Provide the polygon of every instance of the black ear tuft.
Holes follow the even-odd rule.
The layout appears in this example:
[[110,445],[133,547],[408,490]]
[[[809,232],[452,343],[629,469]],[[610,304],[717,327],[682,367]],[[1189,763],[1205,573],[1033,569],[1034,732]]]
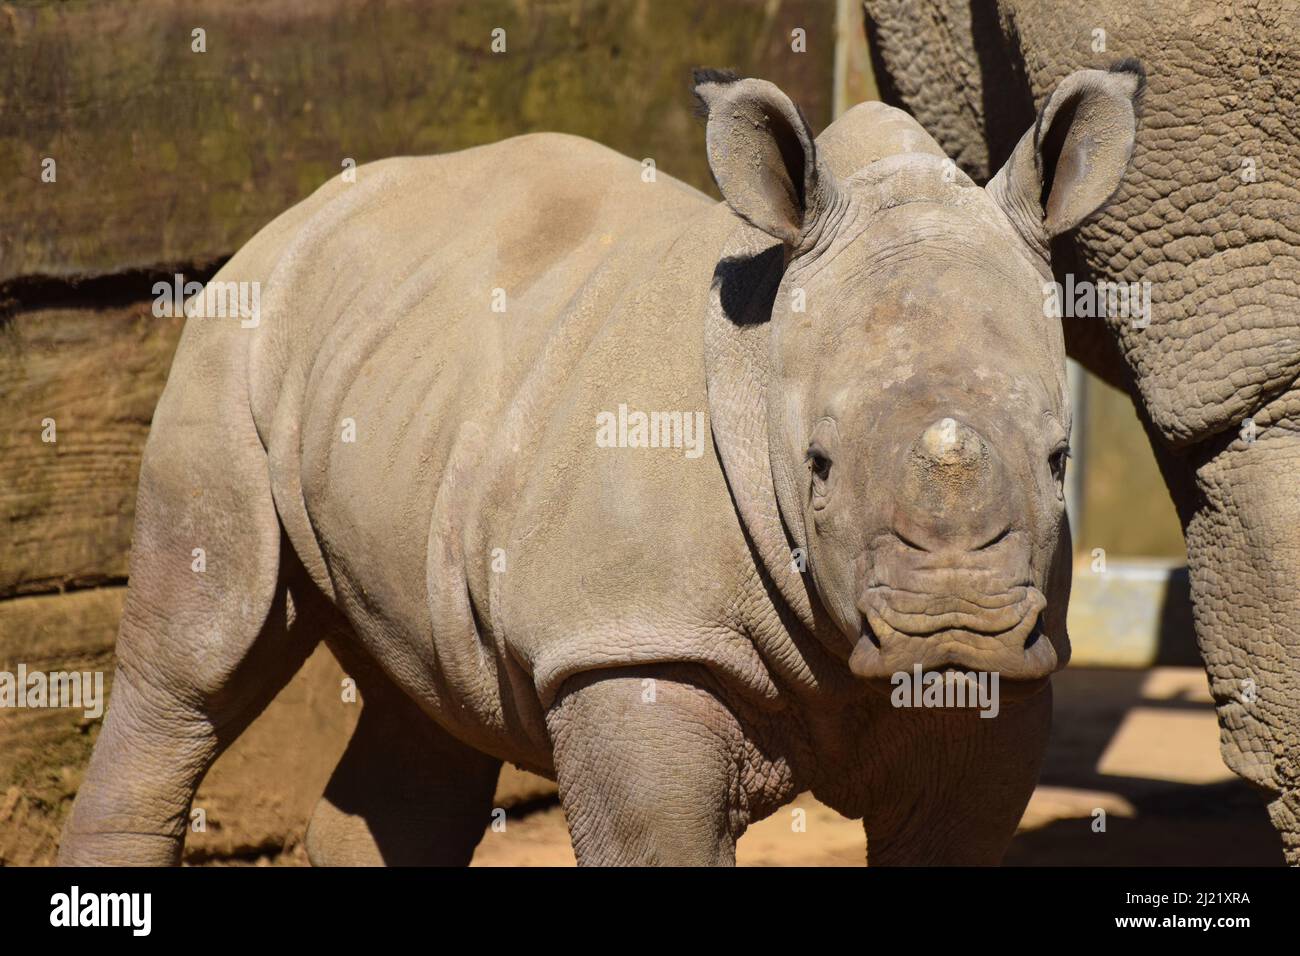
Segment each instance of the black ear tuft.
[[693,87],[706,83],[730,84],[738,81],[742,78],[736,71],[729,69],[702,68],[696,68],[692,71]]
[[1107,70],[1112,73],[1129,73],[1137,76],[1137,87],[1134,97],[1135,101],[1139,100],[1146,90],[1147,82],[1146,71],[1138,59],[1129,57],[1118,61],[1112,64]]
[[707,68],[700,67],[692,70],[692,90],[695,100],[694,114],[701,119],[707,119],[709,110],[707,104],[698,92],[698,87],[705,84],[712,84],[725,85],[737,82],[742,78],[735,70]]

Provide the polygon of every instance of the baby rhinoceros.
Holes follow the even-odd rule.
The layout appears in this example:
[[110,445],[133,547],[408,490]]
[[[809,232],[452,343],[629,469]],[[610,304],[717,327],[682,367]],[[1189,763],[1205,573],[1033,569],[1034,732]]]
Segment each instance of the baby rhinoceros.
[[730,864],[744,829],[807,791],[845,815],[864,818],[871,863],[995,863],[1002,857],[1036,781],[1050,719],[1049,675],[1065,664],[1070,546],[1061,488],[1069,427],[1062,330],[1045,305],[1050,239],[1080,224],[1116,191],[1134,146],[1136,73],[1081,71],[1066,78],[987,189],[972,184],[906,114],[873,102],[852,109],[816,139],[795,105],[770,82],[701,70],[695,91],[707,115],[707,158],[725,203],[587,140],[535,134],[453,154],[378,162],[328,184],[260,231],[215,277],[261,290],[257,314],[212,318],[195,297],[142,461],[132,566],[110,710],[62,841],[64,863],[176,863],[199,778],[324,640],[362,691],[360,723],[310,823],[307,848],[314,863],[467,863],[492,817],[494,786],[503,760],[555,778],[579,863]]

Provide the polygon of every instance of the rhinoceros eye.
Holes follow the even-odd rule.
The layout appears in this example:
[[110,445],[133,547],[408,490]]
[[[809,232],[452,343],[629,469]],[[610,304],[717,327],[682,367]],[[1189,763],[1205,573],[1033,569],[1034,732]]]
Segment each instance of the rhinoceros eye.
[[809,465],[814,478],[822,482],[826,482],[829,478],[831,467],[831,460],[825,454],[815,450],[810,450],[808,457]]
[[809,441],[805,459],[810,472],[811,484],[811,507],[815,510],[821,510],[828,505],[835,483],[832,466],[832,456],[838,445],[838,437],[836,425],[832,418],[825,416],[815,423]]
[[1058,488],[1058,493],[1063,494],[1065,473],[1067,462],[1070,456],[1070,450],[1068,446],[1061,446],[1052,453],[1049,460],[1051,471]]
[[830,457],[815,447],[809,450],[807,458],[812,480],[812,507],[818,511],[828,503],[828,498],[832,463]]

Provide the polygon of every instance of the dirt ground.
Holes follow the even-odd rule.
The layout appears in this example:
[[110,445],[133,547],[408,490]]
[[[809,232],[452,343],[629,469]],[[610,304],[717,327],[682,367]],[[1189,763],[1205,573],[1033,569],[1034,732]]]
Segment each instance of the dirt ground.
[[[1055,678],[1055,714],[1052,740],[1042,778],[1005,861],[1016,866],[1081,865],[1282,865],[1279,843],[1268,822],[1263,799],[1225,768],[1218,754],[1218,730],[1203,671],[1197,668],[1163,668],[1147,671],[1070,670]],[[794,804],[752,827],[738,843],[739,865],[859,866],[864,862],[864,838],[860,823],[844,819],[805,793]],[[567,866],[575,863],[560,809],[553,805],[507,821],[506,832],[487,831],[473,861],[476,866]],[[806,810],[806,830],[794,832],[792,808]],[[1094,811],[1105,809],[1106,832],[1093,832]]]

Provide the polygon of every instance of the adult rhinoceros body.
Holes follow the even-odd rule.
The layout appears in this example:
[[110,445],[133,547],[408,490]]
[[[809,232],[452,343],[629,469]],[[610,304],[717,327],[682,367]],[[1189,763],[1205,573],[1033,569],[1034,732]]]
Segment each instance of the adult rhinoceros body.
[[[845,813],[866,817],[875,861],[996,861],[1009,839],[1035,780],[1051,706],[1045,678],[1069,656],[1063,623],[1069,552],[1058,480],[1067,422],[1060,327],[1042,313],[1040,232],[1070,228],[1111,193],[1128,157],[1124,149],[1097,159],[1095,180],[1045,187],[1035,172],[1036,137],[999,187],[986,192],[954,172],[912,120],[879,104],[858,107],[814,143],[796,109],[769,83],[704,76],[711,163],[730,207],[585,140],[536,135],[453,155],[379,162],[325,188],[269,225],[221,270],[219,281],[260,283],[257,323],[190,318],[155,419],[142,470],[130,596],[122,624],[113,706],[64,837],[67,862],[175,861],[197,779],[323,638],[364,690],[361,724],[313,820],[308,845],[315,862],[465,862],[482,832],[502,759],[555,776],[582,862],[727,861],[743,828],[807,787]],[[999,712],[895,709],[880,684],[915,665],[993,670],[1004,678]],[[1131,143],[1133,75],[1082,73],[1060,96],[1085,99]],[[1057,222],[1035,204],[1055,187]],[[656,413],[654,438],[639,430],[638,413]],[[708,440],[695,442],[685,426],[707,420]]]

